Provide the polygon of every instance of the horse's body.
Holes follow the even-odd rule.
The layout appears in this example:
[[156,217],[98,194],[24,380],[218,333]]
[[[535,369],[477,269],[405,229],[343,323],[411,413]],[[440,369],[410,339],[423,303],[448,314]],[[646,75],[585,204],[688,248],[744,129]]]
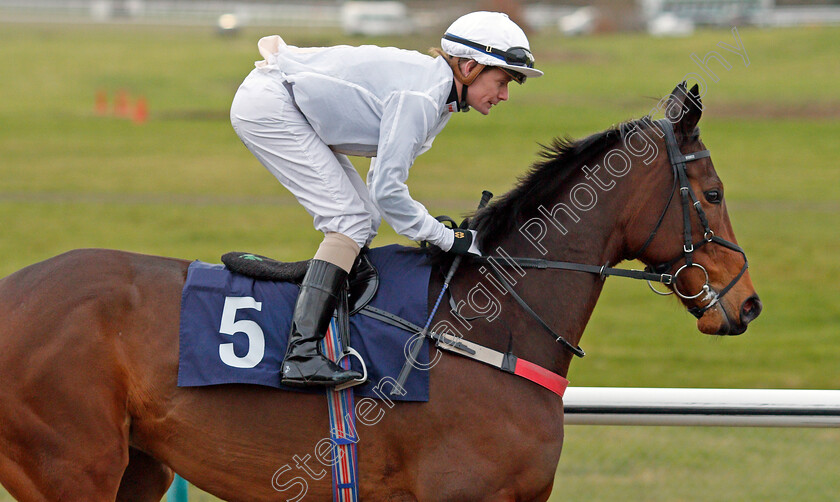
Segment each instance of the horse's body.
[[[0,470],[4,484],[20,500],[113,500],[123,469],[144,483],[122,487],[128,492],[141,488],[150,495],[137,500],[158,500],[171,479],[168,464],[196,485],[227,500],[284,499],[274,488],[287,484],[286,499],[299,492],[302,485],[293,481],[297,476],[307,481],[309,500],[330,499],[329,473],[314,457],[315,444],[329,433],[324,395],[289,393],[268,388],[234,385],[203,388],[176,388],[179,304],[188,262],[113,251],[83,250],[71,252],[20,271],[0,282],[3,328],[0,374],[4,383],[0,424]],[[384,419],[371,427],[356,425],[360,438],[360,470],[364,499],[474,500],[495,493],[501,497],[534,499],[549,492],[562,441],[562,405],[555,395],[527,382],[507,377],[498,382],[498,371],[448,356],[431,372],[433,397],[429,403],[382,404]],[[291,468],[272,482],[273,474],[288,464]],[[327,473],[318,484],[306,469],[315,474]],[[457,470],[439,463],[445,457]],[[477,423],[476,409],[487,415]],[[55,284],[74,285],[66,291]],[[506,485],[513,478],[518,486]]]
[[[0,281],[0,481],[19,500],[160,500],[175,471],[204,490],[228,500],[286,500],[305,493],[307,501],[331,499],[329,468],[316,461],[315,445],[329,434],[325,397],[243,385],[177,388],[179,305],[189,262],[115,251],[78,250],[32,265]],[[563,440],[563,401],[545,388],[466,359],[445,355],[431,371],[431,400],[426,403],[402,403],[390,407],[388,401],[377,401],[378,424],[358,426],[361,499],[365,500],[546,500],[550,494]],[[542,236],[539,242],[553,258],[592,264],[617,263],[641,247],[656,222],[671,182],[664,147],[648,165],[634,157],[632,167],[598,203],[598,211],[580,211],[578,222]],[[536,206],[520,203],[548,189],[536,173],[555,168],[563,171],[552,198],[535,201],[549,210],[579,181],[590,178],[580,167],[597,165],[618,141],[602,133],[594,146],[586,141],[564,146],[557,159],[547,161],[515,190],[477,216],[484,243],[514,256],[540,256],[532,239],[517,231],[500,232],[499,218],[516,219],[505,224],[515,229],[541,213]],[[460,333],[469,339],[505,353],[512,338],[512,352],[565,376],[572,356],[549,337],[508,296],[495,289],[481,265],[465,262],[451,287],[458,299],[482,282],[501,310],[497,318],[478,320]],[[586,273],[531,271],[517,279],[516,289],[567,341],[577,344],[602,288],[602,278]],[[701,331],[737,335],[761,308],[747,274],[697,322]],[[676,207],[665,217],[657,236],[640,259],[653,264],[669,260],[680,246],[682,220]],[[694,256],[709,269],[711,287],[719,289],[731,280],[744,261],[724,248],[706,246]],[[703,148],[697,137],[690,137],[700,113],[674,92],[673,105],[689,108],[678,128],[684,153]],[[734,240],[724,207],[704,203],[717,235]],[[720,184],[708,159],[691,176],[695,191],[708,192],[708,184]],[[464,324],[442,308],[436,318],[460,327]],[[433,297],[441,290],[442,276],[434,273],[429,290]],[[683,289],[697,288],[698,278],[684,274]],[[471,314],[487,305],[467,305],[462,312]]]

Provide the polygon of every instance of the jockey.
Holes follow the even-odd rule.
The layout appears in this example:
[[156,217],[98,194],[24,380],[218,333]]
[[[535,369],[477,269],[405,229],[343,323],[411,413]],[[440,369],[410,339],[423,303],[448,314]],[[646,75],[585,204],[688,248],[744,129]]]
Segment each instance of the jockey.
[[[301,203],[313,219],[315,228],[326,235],[308,267],[296,304],[288,348],[284,359],[281,383],[294,386],[335,385],[361,377],[356,371],[342,369],[319,352],[318,343],[324,336],[342,288],[362,247],[371,244],[383,217],[397,233],[415,241],[425,240],[453,254],[479,254],[472,232],[454,231],[433,218],[423,205],[412,199],[405,183],[416,156],[428,150],[453,113],[474,108],[486,116],[493,105],[508,99],[508,83],[544,74],[535,68],[526,34],[503,13],[474,12],[458,18],[443,35],[438,59],[412,51],[372,46],[303,48],[288,45],[278,36],[264,37],[257,45],[262,56],[235,94],[231,108],[231,125],[247,148]],[[365,184],[346,156],[373,156]]]

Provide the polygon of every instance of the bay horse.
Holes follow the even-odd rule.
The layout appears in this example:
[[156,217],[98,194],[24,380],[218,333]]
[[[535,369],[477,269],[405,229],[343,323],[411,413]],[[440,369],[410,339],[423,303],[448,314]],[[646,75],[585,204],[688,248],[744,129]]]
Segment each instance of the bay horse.
[[[20,501],[149,501],[161,499],[176,472],[204,491],[230,501],[331,499],[330,475],[312,458],[314,446],[329,431],[324,395],[285,392],[270,388],[240,385],[177,388],[179,304],[189,261],[107,250],[75,250],[24,268],[0,282],[0,482]],[[513,189],[474,215],[481,246],[488,255],[503,249],[509,256],[555,260],[606,267],[634,257],[671,279],[665,291],[679,291],[681,302],[698,316],[697,326],[704,334],[733,335],[742,333],[762,309],[730,224],[721,183],[696,129],[703,108],[696,85],[688,92],[683,82],[662,103],[672,131],[672,154],[663,128],[647,119],[630,121],[579,141],[557,140]],[[381,421],[358,430],[360,493],[362,500],[497,500],[544,501],[550,496],[563,442],[563,399],[537,385],[455,355],[444,355],[431,371],[431,400],[425,403],[380,403]],[[573,352],[541,333],[539,324],[508,294],[489,284],[485,264],[466,260],[449,288],[458,299],[484,280],[501,309],[496,318],[476,318],[464,337],[494,349],[512,352],[565,377]],[[603,275],[574,270],[530,270],[516,278],[515,290],[568,345],[576,348],[602,289]],[[443,274],[433,273],[429,289],[430,301],[442,288]],[[461,324],[446,307],[435,318]],[[486,307],[476,303],[463,308],[459,315]],[[686,162],[681,170],[674,168],[674,154]]]

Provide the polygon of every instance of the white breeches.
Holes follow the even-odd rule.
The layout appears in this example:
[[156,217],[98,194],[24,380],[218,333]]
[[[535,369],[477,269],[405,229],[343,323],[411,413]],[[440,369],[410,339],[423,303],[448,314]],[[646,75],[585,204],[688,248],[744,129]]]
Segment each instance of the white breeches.
[[370,199],[368,189],[346,155],[334,153],[319,137],[294,103],[277,69],[254,69],[241,85],[235,95],[231,108],[231,122],[235,131],[246,146],[269,171],[289,190],[312,217],[315,228],[324,233],[336,232],[351,238],[361,247],[369,243],[376,234],[381,220],[380,214]]

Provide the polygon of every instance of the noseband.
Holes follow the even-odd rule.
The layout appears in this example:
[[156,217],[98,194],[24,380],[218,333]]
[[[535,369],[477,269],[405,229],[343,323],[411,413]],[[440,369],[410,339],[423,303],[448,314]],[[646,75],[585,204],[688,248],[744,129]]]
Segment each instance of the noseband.
[[[692,307],[687,310],[699,319],[708,310],[712,307],[737,283],[747,270],[748,266],[746,254],[738,245],[715,235],[709,225],[707,217],[689,183],[686,171],[686,163],[711,156],[709,150],[704,150],[685,155],[680,152],[672,124],[668,119],[661,119],[655,122],[664,133],[667,151],[674,175],[674,179],[669,198],[653,230],[644,244],[635,254],[632,259],[639,257],[649,246],[658,231],[671,204],[678,185],[682,205],[684,242],[682,254],[666,262],[646,267],[646,271],[666,275],[679,261],[685,261],[673,275],[669,283],[674,287],[671,291],[663,292],[656,290],[648,280],[648,284],[655,293],[662,295],[676,294],[683,299],[689,300],[698,298],[702,295],[701,302],[709,302],[701,307]],[[709,283],[709,275],[705,267],[693,261],[693,252],[708,243],[714,243],[740,253],[744,259],[744,265],[738,274],[720,292],[714,292]],[[699,268],[705,276],[704,286],[695,294],[680,291],[677,280],[681,272],[692,268]],[[703,239],[696,243],[692,242],[691,210],[689,206],[693,206],[704,229]]]

